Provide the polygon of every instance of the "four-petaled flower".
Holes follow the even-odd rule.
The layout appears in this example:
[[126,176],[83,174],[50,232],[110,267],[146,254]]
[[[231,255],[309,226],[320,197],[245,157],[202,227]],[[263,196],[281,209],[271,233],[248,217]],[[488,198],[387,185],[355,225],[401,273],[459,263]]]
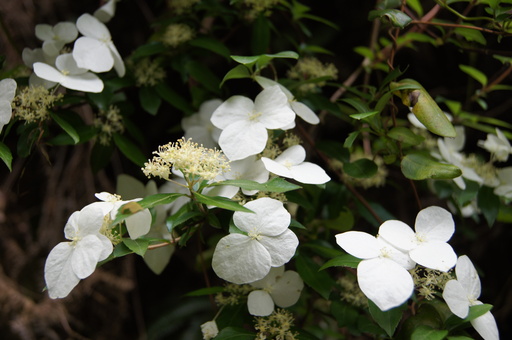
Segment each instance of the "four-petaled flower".
[[[443,292],[443,297],[453,314],[461,318],[466,318],[469,313],[469,307],[482,304],[478,299],[481,292],[481,283],[477,272],[472,262],[467,256],[463,255],[458,258],[455,270],[457,279],[448,281],[445,286]],[[475,330],[486,340],[495,340],[499,339],[499,333],[495,319],[491,312],[486,313],[470,321]]]
[[57,56],[65,45],[75,40],[78,34],[78,32],[75,24],[70,22],[61,22],[54,26],[46,24],[42,24],[36,25],[35,30],[36,37],[43,41],[42,51],[48,55],[53,56]]
[[509,156],[512,152],[512,146],[507,138],[500,129],[496,128],[496,135],[492,134],[487,134],[487,140],[478,140],[478,146],[482,147],[491,153],[493,159],[502,162],[506,162]]
[[238,284],[250,283],[264,278],[269,272],[272,267],[282,266],[292,258],[298,245],[298,238],[292,231],[288,229],[291,219],[290,213],[284,207],[282,202],[267,197],[263,197],[243,205],[255,213],[250,213],[236,211],[233,216],[234,225],[239,228],[241,232],[234,232],[222,238],[218,243],[215,249],[212,261],[213,270],[221,278],[227,281]]
[[403,251],[408,253],[412,260],[425,267],[446,272],[456,264],[457,257],[451,246],[447,242],[451,237],[455,230],[455,224],[451,213],[441,207],[431,206],[420,211],[416,217],[415,226],[415,233],[406,223],[396,220],[389,220],[384,222],[379,229],[379,236],[395,247]]
[[248,296],[247,306],[250,314],[256,316],[269,316],[274,310],[274,305],[284,308],[294,305],[298,300],[305,284],[297,272],[289,270],[285,271],[283,266],[279,267],[271,268],[270,272],[262,279],[251,283],[251,286],[260,289],[251,292]]
[[238,95],[230,97],[217,108],[211,118],[211,123],[222,130],[218,142],[224,153],[230,161],[239,160],[257,154],[263,151],[266,145],[268,137],[267,129],[281,129],[291,124],[294,120],[295,114],[288,105],[288,99],[278,86],[273,86],[265,89],[257,95],[254,102],[250,99],[246,97]]
[[413,280],[408,270],[414,268],[415,264],[407,254],[395,248],[380,237],[376,237],[364,232],[354,231],[350,231],[336,235],[336,243],[348,253],[358,258],[363,259],[358,265],[357,270],[357,278],[361,291],[383,311],[399,306],[409,299],[413,292],[414,286]]

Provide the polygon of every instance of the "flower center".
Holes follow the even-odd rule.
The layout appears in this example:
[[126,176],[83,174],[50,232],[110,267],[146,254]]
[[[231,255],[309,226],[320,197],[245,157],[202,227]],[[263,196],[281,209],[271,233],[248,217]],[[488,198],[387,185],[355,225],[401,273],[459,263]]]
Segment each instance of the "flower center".
[[252,121],[258,121],[258,119],[262,114],[262,112],[257,112],[251,111],[253,112],[249,113],[249,120]]
[[249,233],[248,231],[248,236],[252,239],[250,240],[254,240],[258,241],[262,239],[262,236],[257,228],[253,228]]

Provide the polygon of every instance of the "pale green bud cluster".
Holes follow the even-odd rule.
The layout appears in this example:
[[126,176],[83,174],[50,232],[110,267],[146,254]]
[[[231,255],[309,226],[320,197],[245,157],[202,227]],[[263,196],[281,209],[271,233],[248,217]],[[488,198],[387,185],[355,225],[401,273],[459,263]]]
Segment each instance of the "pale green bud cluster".
[[238,304],[245,300],[248,294],[256,288],[249,285],[245,284],[240,285],[231,283],[227,283],[225,286],[224,292],[218,293],[215,297],[215,301],[218,306],[233,306]]
[[63,94],[58,94],[56,95],[52,93],[43,86],[28,86],[23,88],[13,100],[12,107],[14,115],[21,120],[25,120],[27,123],[40,122],[46,120],[50,117],[49,109],[53,107],[54,103],[62,98]]
[[266,317],[256,317],[255,319],[256,323],[254,327],[258,331],[256,339],[259,340],[269,339],[284,340],[295,340],[299,335],[298,333],[291,330],[293,326],[294,322],[294,317],[291,312],[283,309],[279,309],[275,311],[270,315]]
[[113,134],[118,133],[123,133],[124,131],[123,117],[120,113],[120,109],[115,105],[111,105],[107,110],[100,110],[97,117],[94,120],[94,126],[100,130],[98,137],[101,145],[109,145]]
[[247,7],[247,11],[245,17],[249,20],[254,20],[261,12],[268,17],[271,13],[271,9],[280,3],[280,0],[243,0],[242,3]]
[[175,13],[179,15],[185,13],[191,9],[194,5],[200,2],[200,0],[169,0],[168,3],[169,8]]
[[341,288],[340,294],[341,300],[346,302],[356,307],[367,308],[368,304],[368,299],[360,289],[355,276],[347,275],[340,277],[337,281]]
[[136,64],[133,68],[133,73],[136,83],[137,87],[148,86],[154,86],[163,81],[166,77],[166,73],[164,68],[160,65],[158,61],[148,58],[144,58]]
[[163,34],[161,39],[164,44],[174,48],[194,38],[195,32],[191,27],[185,24],[172,24],[168,26]]
[[[288,72],[288,77],[302,81],[307,80],[323,77],[328,77],[333,79],[337,79],[338,75],[338,71],[334,64],[330,63],[324,64],[319,60],[315,58],[311,57],[306,57],[299,60],[295,66],[291,68]],[[318,88],[326,85],[326,81],[321,81],[319,82],[311,83],[299,85],[299,90],[302,92],[315,92]]]
[[417,266],[410,271],[412,275],[414,283],[419,295],[424,297],[428,300],[431,300],[435,298],[435,293],[442,292],[446,284],[449,280],[453,279],[452,271],[444,272],[428,268],[424,268],[419,266]]

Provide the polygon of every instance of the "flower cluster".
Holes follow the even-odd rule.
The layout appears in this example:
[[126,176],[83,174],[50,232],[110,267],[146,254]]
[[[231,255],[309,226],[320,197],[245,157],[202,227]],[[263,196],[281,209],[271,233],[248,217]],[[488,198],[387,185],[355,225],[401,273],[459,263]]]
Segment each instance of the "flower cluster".
[[140,87],[147,86],[154,86],[161,82],[165,79],[166,75],[165,69],[163,68],[157,60],[152,60],[149,58],[144,58],[137,62],[132,68],[133,75],[135,79],[136,85]]
[[[290,78],[300,80],[309,80],[317,78],[325,78],[336,79],[338,76],[338,71],[334,64],[324,64],[319,60],[315,58],[311,57],[307,57],[300,60],[298,62],[293,68],[289,70],[288,75]],[[306,84],[302,84],[299,88],[301,92],[312,92],[326,84],[325,80],[323,80],[318,82]]]
[[44,121],[50,117],[49,111],[54,105],[58,101],[64,96],[61,94],[54,94],[43,86],[40,85],[36,86],[27,86],[22,88],[13,100],[13,108],[14,114],[18,119],[26,121],[28,123]]
[[194,30],[190,26],[183,24],[170,24],[165,30],[161,38],[161,39],[164,44],[174,48],[194,38],[195,34]]
[[98,136],[100,144],[104,145],[108,145],[112,139],[112,135],[116,133],[122,133],[124,130],[124,125],[122,119],[122,115],[120,114],[120,110],[116,105],[112,105],[106,110],[100,110],[97,116],[94,121],[94,126],[98,128],[100,131]]

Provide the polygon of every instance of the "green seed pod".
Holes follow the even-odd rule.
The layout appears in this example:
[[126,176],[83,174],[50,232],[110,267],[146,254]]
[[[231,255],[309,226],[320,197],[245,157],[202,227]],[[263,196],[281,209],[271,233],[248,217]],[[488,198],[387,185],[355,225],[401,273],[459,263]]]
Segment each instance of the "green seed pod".
[[[396,93],[394,94],[400,97],[404,105],[408,106],[411,111],[424,126],[431,132],[444,137],[455,137],[456,135],[455,129],[445,114],[439,107],[429,94],[417,81],[410,79],[405,79],[398,82],[392,82],[390,85],[390,89]],[[396,88],[408,85],[419,88],[413,89],[407,89],[395,90]]]

